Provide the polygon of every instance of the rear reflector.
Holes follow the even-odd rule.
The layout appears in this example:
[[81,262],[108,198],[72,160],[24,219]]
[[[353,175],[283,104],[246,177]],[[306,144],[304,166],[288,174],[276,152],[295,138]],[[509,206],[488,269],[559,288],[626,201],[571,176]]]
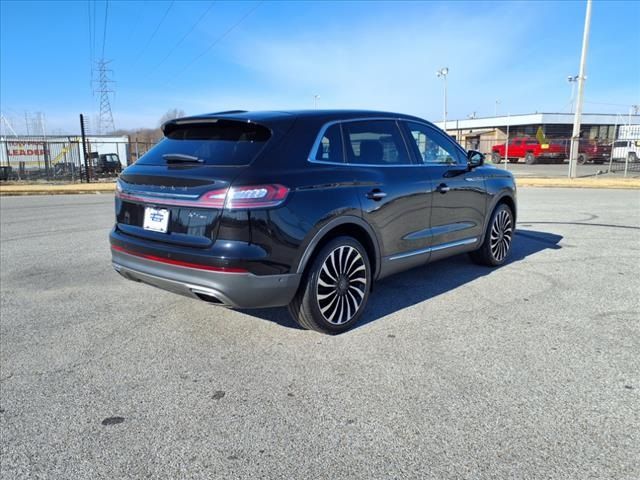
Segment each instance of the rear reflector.
[[120,246],[112,245],[111,248],[116,251],[148,260],[166,264],[188,268],[210,271],[225,273],[247,273],[249,272],[245,269],[234,267],[218,267],[207,265],[199,264],[155,256],[138,252],[131,251]]

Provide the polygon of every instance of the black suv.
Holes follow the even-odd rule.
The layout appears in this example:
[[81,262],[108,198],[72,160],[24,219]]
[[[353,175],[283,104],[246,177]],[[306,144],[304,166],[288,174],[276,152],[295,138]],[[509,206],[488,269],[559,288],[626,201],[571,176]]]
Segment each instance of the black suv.
[[164,139],[121,174],[116,187],[116,225],[110,235],[114,268],[124,277],[218,305],[241,308],[286,306],[301,327],[336,334],[353,326],[362,315],[374,280],[452,255],[469,252],[476,262],[494,267],[505,262],[510,250],[516,221],[516,186],[510,172],[483,165],[484,157],[476,151],[467,152],[434,125],[419,118],[401,114],[365,111],[258,112],[230,111],[172,120],[163,125]]

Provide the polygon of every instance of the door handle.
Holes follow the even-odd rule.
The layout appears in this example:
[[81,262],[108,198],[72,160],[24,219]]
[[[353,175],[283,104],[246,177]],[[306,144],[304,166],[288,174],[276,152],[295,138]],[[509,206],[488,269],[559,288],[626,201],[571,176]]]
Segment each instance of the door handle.
[[387,195],[386,193],[378,189],[375,189],[367,193],[367,198],[375,201],[379,201],[386,197]]
[[442,194],[444,194],[450,191],[450,187],[443,183],[441,183],[436,187],[436,191],[437,191]]

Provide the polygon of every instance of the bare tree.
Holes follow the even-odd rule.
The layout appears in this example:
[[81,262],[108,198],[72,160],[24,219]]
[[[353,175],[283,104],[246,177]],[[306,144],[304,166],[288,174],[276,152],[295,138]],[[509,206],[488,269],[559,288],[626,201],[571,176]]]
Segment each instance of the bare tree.
[[185,116],[185,112],[183,110],[176,108],[175,108],[168,110],[161,118],[158,125],[161,125],[167,121],[177,118]]

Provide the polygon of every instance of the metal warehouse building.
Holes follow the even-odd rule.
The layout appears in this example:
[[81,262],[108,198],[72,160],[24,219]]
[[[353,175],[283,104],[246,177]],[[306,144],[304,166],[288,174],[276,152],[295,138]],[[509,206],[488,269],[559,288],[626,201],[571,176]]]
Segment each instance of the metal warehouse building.
[[[462,120],[447,120],[446,131],[467,149],[476,149],[488,154],[494,145],[505,142],[507,138],[522,137],[536,137],[540,128],[547,138],[557,140],[569,140],[572,134],[574,115],[570,113],[535,113],[527,114],[466,119]],[[620,133],[633,131],[637,128],[640,133],[640,115],[592,114],[582,114],[581,138],[604,143],[610,143],[617,139],[625,137]],[[444,129],[444,123],[439,121],[438,126]]]

